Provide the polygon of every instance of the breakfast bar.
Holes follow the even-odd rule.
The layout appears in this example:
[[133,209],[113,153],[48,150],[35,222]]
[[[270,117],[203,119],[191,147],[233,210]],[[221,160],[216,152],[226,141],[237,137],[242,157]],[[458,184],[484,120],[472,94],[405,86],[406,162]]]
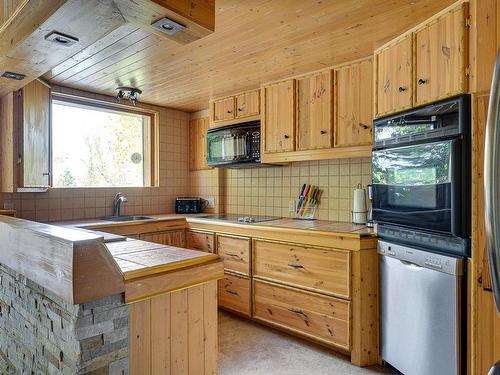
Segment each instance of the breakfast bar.
[[187,368],[200,370],[191,373],[217,374],[217,280],[223,277],[223,267],[218,255],[90,231],[60,227],[0,215],[0,346],[6,373],[19,369],[31,373],[66,373],[71,374],[97,372],[116,374],[182,373]]

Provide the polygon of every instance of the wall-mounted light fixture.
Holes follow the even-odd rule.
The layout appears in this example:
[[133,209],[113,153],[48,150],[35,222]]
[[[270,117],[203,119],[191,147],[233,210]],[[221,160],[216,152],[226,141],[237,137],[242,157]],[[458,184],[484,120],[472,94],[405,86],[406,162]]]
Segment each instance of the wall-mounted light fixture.
[[118,87],[115,89],[117,92],[116,100],[119,102],[124,99],[128,99],[131,104],[136,105],[138,101],[138,96],[143,93],[140,89],[131,87]]

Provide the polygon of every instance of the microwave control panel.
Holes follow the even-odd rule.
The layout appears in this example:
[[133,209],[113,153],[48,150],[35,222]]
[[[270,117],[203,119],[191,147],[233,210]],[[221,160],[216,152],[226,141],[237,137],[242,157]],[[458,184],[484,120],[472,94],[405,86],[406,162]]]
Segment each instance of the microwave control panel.
[[251,153],[250,158],[260,159],[260,132],[256,131],[255,131],[251,133]]

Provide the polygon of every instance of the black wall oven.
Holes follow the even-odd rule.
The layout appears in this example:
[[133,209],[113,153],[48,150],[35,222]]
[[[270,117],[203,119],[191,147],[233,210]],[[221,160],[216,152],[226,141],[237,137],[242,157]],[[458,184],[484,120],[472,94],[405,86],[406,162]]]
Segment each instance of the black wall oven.
[[373,211],[373,220],[378,223],[383,235],[390,238],[388,231],[406,242],[414,244],[422,243],[424,237],[426,245],[441,250],[449,250],[460,255],[466,255],[468,251],[468,240],[470,233],[470,96],[463,95],[392,116],[379,119],[374,122],[374,147],[372,155]]

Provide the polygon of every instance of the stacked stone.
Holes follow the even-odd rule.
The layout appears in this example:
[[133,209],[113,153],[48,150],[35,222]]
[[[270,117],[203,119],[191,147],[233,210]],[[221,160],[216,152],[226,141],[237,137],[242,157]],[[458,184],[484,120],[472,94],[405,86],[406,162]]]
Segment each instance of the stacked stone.
[[74,305],[66,303],[62,299],[7,267],[0,264],[0,374],[68,374],[123,375],[128,374],[128,327],[129,311],[128,306],[124,304],[122,295],[116,295],[99,299],[82,305]]

